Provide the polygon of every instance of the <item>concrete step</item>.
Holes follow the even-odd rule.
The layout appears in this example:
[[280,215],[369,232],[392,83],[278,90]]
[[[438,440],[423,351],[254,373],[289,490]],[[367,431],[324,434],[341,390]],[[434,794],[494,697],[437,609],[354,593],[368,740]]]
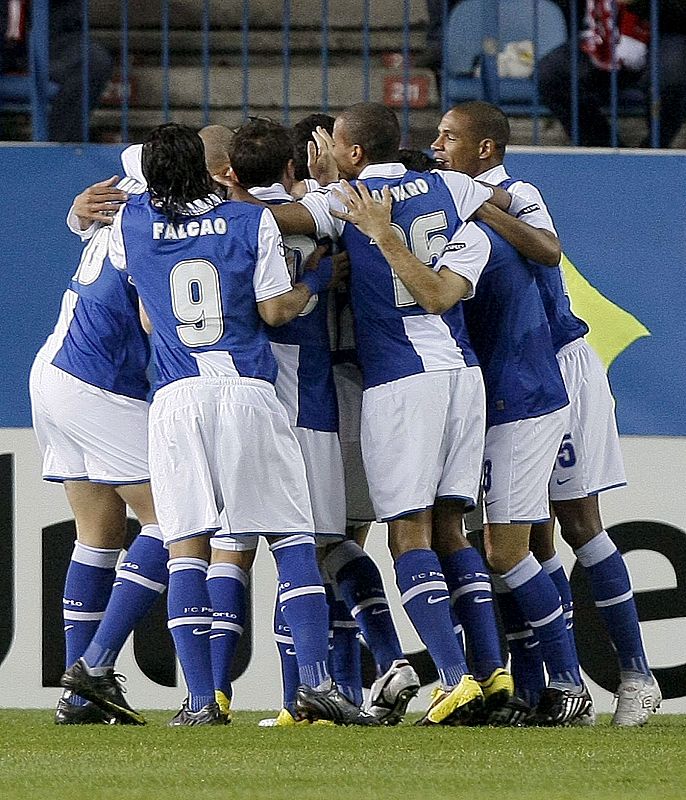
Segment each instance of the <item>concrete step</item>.
[[[210,30],[209,45],[213,59],[230,57],[237,61],[242,57],[242,35],[239,29]],[[195,59],[202,50],[202,37],[199,29],[170,30],[170,49],[173,61],[190,53]],[[161,51],[162,37],[160,29],[130,29],[129,48],[132,53],[150,55],[159,60]],[[255,29],[250,32],[249,49],[251,56],[269,53],[283,53],[283,41],[281,29]],[[319,29],[295,29],[290,32],[289,42],[291,52],[317,54],[322,50],[322,35]],[[341,29],[330,30],[328,42],[330,52],[363,52],[362,36],[359,30]],[[371,32],[370,49],[372,53],[401,51],[403,46],[402,30],[395,29],[378,29]],[[106,44],[113,53],[119,53],[121,43],[119,27],[97,29],[95,34],[98,40]],[[424,50],[426,41],[425,31],[420,28],[413,28],[410,33],[410,50],[419,51]]]
[[[266,27],[281,27],[283,20],[283,2],[279,0],[249,0],[249,20],[251,28]],[[346,0],[346,2],[329,2],[329,22],[332,27],[361,28],[364,12],[365,0]],[[402,27],[404,15],[404,4],[398,0],[373,0],[370,4],[370,25],[375,28]],[[199,28],[203,4],[198,0],[169,0],[170,27],[174,29]],[[222,28],[239,26],[242,20],[243,4],[242,0],[209,0],[210,24]],[[322,0],[291,0],[291,26],[320,28],[322,17]],[[90,0],[90,18],[92,27],[114,27],[119,25],[121,4],[119,0]],[[131,27],[161,27],[161,3],[129,3],[129,19]],[[409,18],[412,24],[423,24],[426,20],[426,0],[411,0]]]
[[[328,94],[329,104],[335,107],[349,106],[363,99],[363,77],[359,60],[339,58],[331,62],[329,70]],[[281,62],[264,64],[251,71],[249,85],[249,107],[256,110],[283,106],[284,77]],[[322,74],[320,61],[301,61],[293,63],[290,73],[289,103],[295,107],[320,107],[322,100]],[[229,109],[242,107],[243,72],[240,66],[212,66],[209,78],[209,101],[212,108]],[[175,108],[199,108],[202,102],[202,69],[198,66],[180,66],[171,68],[169,95],[170,105]],[[132,105],[141,108],[160,108],[163,92],[163,70],[156,66],[141,66],[134,70],[133,99]],[[371,101],[382,102],[384,98],[384,81],[387,76],[399,75],[397,70],[387,70],[374,63],[370,77]],[[428,70],[412,70],[412,75],[423,77],[429,87],[428,104],[437,105],[438,98],[432,73]]]

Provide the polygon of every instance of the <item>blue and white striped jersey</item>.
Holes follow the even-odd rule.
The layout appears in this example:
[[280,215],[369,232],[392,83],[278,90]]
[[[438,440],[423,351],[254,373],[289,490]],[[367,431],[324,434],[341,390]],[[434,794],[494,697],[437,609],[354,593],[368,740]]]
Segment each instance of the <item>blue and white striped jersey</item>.
[[[586,335],[589,329],[586,323],[572,312],[569,296],[567,292],[561,267],[551,267],[531,262],[548,320],[554,347],[556,352],[569,343]],[[510,213],[532,226],[556,233],[553,222],[539,190],[534,185],[509,177],[502,164],[479,176],[480,180],[495,184],[509,191],[513,198]]]
[[[331,186],[307,194],[300,202],[307,207],[315,220],[318,235],[339,238],[349,255],[351,264],[350,288],[358,355],[366,388],[385,383],[418,373],[476,365],[477,361],[470,344],[460,303],[442,315],[428,314],[414,299],[370,239],[353,226],[331,217],[329,209],[342,207],[331,193]],[[392,222],[398,234],[420,261],[436,271],[446,267],[467,278],[475,286],[488,257],[489,245],[487,237],[473,224],[464,222],[493,192],[462,174],[436,171],[428,173],[409,172],[399,162],[365,166],[359,177],[373,194],[388,185],[393,196]]]
[[257,303],[291,291],[291,284],[283,253],[283,242],[269,210],[237,202],[223,202],[217,197],[190,205],[186,214],[171,222],[155,208],[146,193],[128,202],[115,217],[109,254],[115,267],[127,270],[138,290],[153,327],[152,338],[158,375],[157,388],[186,377],[205,376],[227,376],[256,378],[275,383],[277,368],[264,325],[258,313]]
[[487,427],[543,415],[568,405],[568,399],[556,357],[544,308],[534,275],[527,262],[514,247],[483,223],[476,223],[489,238],[492,246],[489,261],[480,278],[474,298],[464,304],[465,317],[472,344],[479,360],[486,385],[487,413]]
[[150,390],[146,372],[150,356],[148,338],[140,325],[137,293],[125,275],[114,269],[107,255],[111,229],[105,226],[96,231],[84,249],[76,272],[63,296],[59,318],[55,328],[39,352],[39,356],[51,362],[55,366],[89,384],[114,393],[139,400],[145,400]]
[[[292,425],[320,431],[338,432],[338,413],[327,324],[328,291],[323,291],[313,298],[301,314],[290,322],[278,327],[267,326],[267,332],[278,364],[277,395],[286,408]],[[286,260],[293,285],[302,277],[304,264],[317,246],[316,240],[310,236],[295,235],[284,237]],[[269,204],[280,204],[293,201],[282,184],[276,183],[269,187],[256,187],[250,190],[255,197]]]

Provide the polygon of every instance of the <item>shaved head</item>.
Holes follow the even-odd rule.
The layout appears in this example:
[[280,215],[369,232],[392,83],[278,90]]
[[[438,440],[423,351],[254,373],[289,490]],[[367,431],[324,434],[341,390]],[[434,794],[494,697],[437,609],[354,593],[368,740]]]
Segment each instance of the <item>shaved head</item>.
[[233,135],[232,131],[227,127],[220,125],[208,125],[200,130],[198,135],[202,139],[205,151],[205,156],[208,172],[212,175],[223,175],[228,169],[230,165],[229,156],[229,149],[232,141]]

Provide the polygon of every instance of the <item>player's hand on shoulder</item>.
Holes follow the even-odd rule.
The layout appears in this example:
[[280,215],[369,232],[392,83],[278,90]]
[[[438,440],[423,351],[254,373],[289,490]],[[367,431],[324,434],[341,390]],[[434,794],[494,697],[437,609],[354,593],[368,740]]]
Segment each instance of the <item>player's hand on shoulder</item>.
[[375,239],[386,233],[390,230],[392,202],[392,197],[388,187],[384,185],[380,200],[374,199],[363,182],[357,182],[356,188],[343,179],[339,189],[332,189],[335,196],[345,207],[346,211],[331,210],[332,216],[355,225],[361,232]]
[[127,193],[115,187],[119,179],[115,174],[110,178],[87,187],[74,199],[73,210],[84,228],[89,227],[92,222],[99,222],[105,224],[111,224],[112,220],[120,206],[128,199]]

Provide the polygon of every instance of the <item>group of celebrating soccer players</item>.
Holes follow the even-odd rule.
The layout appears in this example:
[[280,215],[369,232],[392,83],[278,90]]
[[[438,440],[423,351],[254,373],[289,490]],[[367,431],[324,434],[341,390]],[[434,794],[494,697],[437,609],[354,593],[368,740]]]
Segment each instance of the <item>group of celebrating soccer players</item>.
[[[67,667],[55,722],[143,724],[145,719],[128,704],[114,666],[120,647],[157,597],[167,587],[169,626],[189,692],[172,726],[227,724],[231,718],[231,667],[246,617],[246,587],[260,537],[267,539],[279,576],[273,627],[282,667],[283,709],[267,725],[307,724],[318,720],[367,726],[399,724],[421,683],[402,651],[378,567],[363,548],[371,520],[384,521],[403,607],[436,666],[439,681],[418,725],[590,725],[596,720],[592,700],[581,675],[574,642],[571,589],[553,542],[554,517],[584,569],[617,654],[621,676],[613,724],[641,726],[660,705],[661,693],[647,662],[628,573],[599,516],[598,493],[625,483],[612,397],[603,366],[584,339],[589,327],[572,313],[560,266],[561,244],[542,197],[534,185],[509,177],[503,163],[510,130],[506,116],[490,103],[459,104],[442,117],[430,164],[403,165],[396,115],[380,104],[357,103],[334,119],[315,114],[292,128],[255,118],[233,132],[217,124],[197,132],[176,124],[161,125],[121,155],[126,178],[98,182],[76,197],[67,222],[87,243],[63,301],[57,326],[34,361],[30,382],[34,426],[43,455],[43,477],[63,483],[77,523],[77,539],[66,578],[64,608]],[[487,564],[465,536],[463,514],[481,507]],[[371,652],[378,673],[365,701],[361,688],[360,637]],[[141,532],[121,560],[127,504],[141,521]],[[501,650],[494,598],[498,605],[509,648],[509,671]],[[153,399],[149,406],[148,364],[152,348],[155,375]]]

